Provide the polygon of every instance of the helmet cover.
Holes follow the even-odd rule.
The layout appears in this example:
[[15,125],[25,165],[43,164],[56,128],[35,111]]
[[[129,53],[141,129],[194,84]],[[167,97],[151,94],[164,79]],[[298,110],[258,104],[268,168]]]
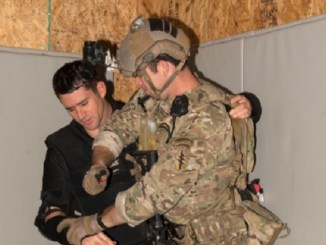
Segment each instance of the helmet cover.
[[184,61],[187,59],[190,48],[190,40],[183,30],[174,26],[168,21],[161,19],[144,19],[143,17],[139,17],[131,23],[129,32],[122,42],[117,52],[117,59],[118,65],[123,75],[128,76],[136,76],[137,71],[141,65],[145,64],[156,58],[159,54],[167,54],[177,60]]

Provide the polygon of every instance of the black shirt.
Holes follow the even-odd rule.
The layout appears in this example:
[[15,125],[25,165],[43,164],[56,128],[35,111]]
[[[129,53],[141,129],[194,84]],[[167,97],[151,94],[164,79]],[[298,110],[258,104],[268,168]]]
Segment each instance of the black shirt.
[[[132,154],[136,149],[135,143],[126,147],[113,165],[113,169],[110,169],[111,173],[106,190],[94,196],[90,195],[83,190],[82,185],[82,181],[85,174],[91,165],[92,146],[93,140],[87,133],[83,127],[74,120],[69,125],[48,136],[45,142],[47,146],[47,153],[44,163],[43,182],[41,196],[42,204],[36,219],[42,219],[35,223],[44,235],[50,239],[64,243],[59,237],[57,238],[51,234],[47,234],[47,229],[42,228],[45,224],[42,218],[42,212],[44,217],[45,208],[49,206],[57,206],[64,210],[68,216],[88,215],[96,213],[109,206],[114,204],[117,193],[127,189],[135,183],[135,178],[129,172],[134,166],[132,162],[126,160],[126,154]],[[146,239],[147,225],[145,223],[133,228],[125,224],[106,230],[105,233],[119,244],[127,245],[146,244]]]

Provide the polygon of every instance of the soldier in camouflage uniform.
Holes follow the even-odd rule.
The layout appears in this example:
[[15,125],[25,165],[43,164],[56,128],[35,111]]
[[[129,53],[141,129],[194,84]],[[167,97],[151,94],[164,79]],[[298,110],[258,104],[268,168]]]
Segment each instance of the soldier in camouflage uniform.
[[141,122],[145,119],[150,122],[152,133],[151,145],[158,151],[158,160],[147,174],[129,189],[118,194],[115,204],[97,214],[80,218],[63,220],[57,230],[68,228],[68,240],[73,244],[80,244],[82,239],[101,230],[125,223],[135,226],[157,214],[163,214],[165,218],[181,227],[184,236],[178,240],[178,244],[247,244],[247,229],[241,213],[234,205],[234,193],[230,184],[235,182],[239,174],[239,169],[233,165],[235,154],[231,121],[224,104],[225,94],[221,89],[195,76],[185,63],[189,55],[190,41],[183,31],[163,19],[148,19],[138,18],[132,23],[130,31],[123,41],[117,53],[118,62],[122,73],[127,76],[134,76],[141,87],[129,102],[119,111],[105,121],[99,134],[94,141],[93,150],[92,167],[84,177],[83,186],[88,193],[100,192],[103,188],[101,178],[108,178],[108,173],[104,171],[119,154],[124,146],[138,139],[142,129]]

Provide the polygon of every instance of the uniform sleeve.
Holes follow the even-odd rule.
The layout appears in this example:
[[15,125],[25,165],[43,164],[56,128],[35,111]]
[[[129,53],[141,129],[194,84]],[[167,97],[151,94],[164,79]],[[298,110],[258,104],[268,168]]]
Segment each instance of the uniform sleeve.
[[[197,186],[202,186],[201,193],[206,184],[214,180],[214,176],[209,175],[210,169],[215,169],[217,162],[222,164],[229,158],[232,153],[231,149],[226,149],[232,141],[232,133],[230,121],[223,105],[219,103],[217,104],[211,104],[206,107],[200,108],[200,112],[196,111],[190,112],[185,116],[178,119],[175,132],[172,137],[171,141],[163,153],[159,156],[159,160],[145,176],[142,180],[128,190],[119,194],[116,200],[116,205],[120,214],[127,220],[130,225],[136,225],[157,213],[163,214],[167,212],[173,212],[173,217],[184,216],[181,210],[189,209],[189,204],[194,203],[194,196],[196,196]],[[206,174],[207,178],[201,178]]]
[[110,149],[114,156],[117,157],[121,152],[124,146],[128,145],[134,142],[138,138],[139,132],[139,127],[140,119],[144,113],[140,107],[137,102],[138,94],[136,94],[123,108],[114,112],[111,117],[106,119],[101,126],[100,132],[94,140],[93,147],[98,146],[104,146]]
[[53,218],[45,223],[46,211],[47,207],[52,206],[59,207],[62,211],[66,210],[69,204],[68,187],[66,179],[65,174],[61,166],[64,164],[62,157],[54,149],[50,148],[47,150],[46,157],[44,163],[43,176],[43,180],[41,194],[41,205],[40,207],[34,223],[38,228],[41,234],[47,238],[51,240],[60,242],[62,244],[68,244],[66,239],[65,232],[60,233],[60,234],[56,232],[56,227],[63,217]]

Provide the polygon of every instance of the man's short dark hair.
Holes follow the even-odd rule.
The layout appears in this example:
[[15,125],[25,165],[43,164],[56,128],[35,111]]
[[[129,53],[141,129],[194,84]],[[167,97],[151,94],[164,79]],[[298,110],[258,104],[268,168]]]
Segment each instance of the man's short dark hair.
[[61,94],[65,94],[73,92],[81,87],[85,87],[87,89],[91,89],[96,92],[96,85],[99,80],[95,67],[91,64],[81,60],[77,60],[72,62],[67,63],[57,70],[53,77],[52,83],[55,94],[58,96]]

